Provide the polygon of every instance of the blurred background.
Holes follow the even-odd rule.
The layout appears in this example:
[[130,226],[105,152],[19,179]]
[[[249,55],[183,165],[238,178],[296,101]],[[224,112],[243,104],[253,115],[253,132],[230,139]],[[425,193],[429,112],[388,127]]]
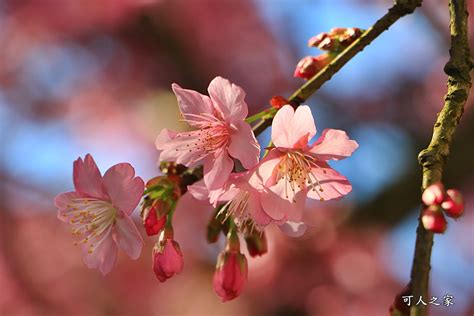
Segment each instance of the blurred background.
[[[68,226],[57,221],[53,200],[57,193],[72,190],[72,161],[90,152],[103,172],[115,163],[129,161],[145,180],[159,174],[154,139],[162,127],[181,129],[175,98],[170,89],[171,82],[205,93],[208,83],[218,74],[245,88],[251,115],[268,106],[268,100],[275,95],[289,96],[304,81],[292,78],[293,68],[302,56],[321,53],[305,46],[310,37],[333,27],[369,27],[391,7],[391,1],[371,0],[43,0],[0,0],[0,315],[210,315],[333,316],[386,315],[396,293],[401,292],[409,278],[419,203],[421,176],[416,154],[428,144],[436,114],[442,107],[447,78],[442,69],[447,60],[449,43],[447,1],[427,1],[414,14],[402,19],[355,58],[309,100],[319,131],[329,127],[346,130],[361,146],[351,158],[333,165],[353,183],[353,192],[340,202],[309,204],[306,217],[312,226],[303,237],[291,239],[269,228],[269,254],[249,261],[249,281],[241,298],[223,304],[213,292],[211,283],[216,257],[223,244],[206,245],[205,225],[212,214],[196,208],[175,215],[175,236],[184,251],[185,267],[183,273],[161,284],[151,270],[151,250],[156,238],[148,238],[140,260],[134,262],[121,253],[117,267],[106,277],[84,266]],[[445,170],[445,185],[461,189],[467,201],[466,215],[457,221],[449,221],[447,233],[435,237],[431,277],[431,293],[440,303],[445,294],[453,295],[455,306],[433,306],[431,315],[472,315],[474,311],[474,190],[474,113],[472,92]],[[269,142],[269,130],[260,137],[263,147]],[[474,3],[469,1],[470,11],[474,13]],[[474,32],[471,18],[471,40]]]

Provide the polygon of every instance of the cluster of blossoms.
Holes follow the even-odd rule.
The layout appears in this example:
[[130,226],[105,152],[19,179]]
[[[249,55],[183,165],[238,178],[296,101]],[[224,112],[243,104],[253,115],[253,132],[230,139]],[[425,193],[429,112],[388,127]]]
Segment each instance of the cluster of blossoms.
[[455,219],[461,216],[464,210],[464,203],[463,198],[460,192],[454,189],[450,189],[446,190],[440,181],[429,186],[422,194],[422,199],[424,206],[421,219],[425,229],[437,233],[444,233],[447,227],[447,222],[444,216],[444,214]]
[[334,28],[327,32],[321,33],[311,38],[308,42],[308,47],[316,47],[326,52],[317,56],[307,56],[299,61],[294,72],[294,77],[299,77],[307,80],[311,78],[330,63],[339,53],[353,43],[356,39],[360,37],[364,30],[357,28]]
[[[242,253],[241,242],[244,241],[250,257],[263,256],[267,251],[265,228],[269,225],[275,225],[290,236],[301,236],[306,230],[303,213],[307,199],[322,201],[340,199],[353,189],[346,178],[330,167],[328,162],[340,160],[350,156],[359,145],[342,130],[325,129],[315,141],[316,127],[310,108],[306,105],[292,106],[284,97],[273,97],[270,102],[271,108],[249,117],[243,89],[220,76],[209,83],[208,96],[183,88],[176,84],[172,85],[183,119],[193,129],[184,133],[163,129],[157,138],[155,143],[159,153],[159,163],[162,174],[145,183],[128,163],[116,164],[102,176],[90,154],[74,162],[73,177],[75,191],[59,194],[55,200],[59,219],[72,225],[72,234],[80,236],[77,243],[83,250],[85,264],[91,268],[97,268],[104,274],[109,273],[115,264],[119,247],[133,259],[139,258],[144,241],[130,216],[140,202],[143,225],[148,236],[158,236],[152,255],[153,269],[159,282],[164,282],[183,270],[183,256],[173,231],[173,216],[177,208],[195,213],[198,199],[216,210],[207,227],[207,241],[214,244],[223,233],[226,239],[225,247],[218,257],[213,283],[214,290],[225,302],[238,297],[245,286],[248,272],[246,256]],[[334,54],[360,35],[360,29],[334,29],[327,34],[319,35],[320,41],[313,40],[313,44]],[[265,118],[273,118],[271,141],[263,153],[250,124]]]

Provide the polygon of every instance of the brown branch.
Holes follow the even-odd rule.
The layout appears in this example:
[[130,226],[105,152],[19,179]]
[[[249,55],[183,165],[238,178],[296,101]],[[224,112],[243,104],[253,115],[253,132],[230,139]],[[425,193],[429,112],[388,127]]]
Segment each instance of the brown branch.
[[[367,30],[356,40],[342,52],[329,64],[316,75],[308,81],[302,86],[288,99],[292,105],[296,107],[303,103],[313,94],[326,82],[330,80],[334,74],[338,72],[344,65],[367,46],[376,38],[398,20],[402,17],[413,12],[417,7],[421,6],[422,0],[395,0],[394,4],[383,17],[382,17],[371,27]],[[271,125],[273,117],[269,117],[261,120],[258,124],[254,126],[254,134],[258,135]]]
[[[450,29],[451,39],[450,58],[444,69],[448,77],[448,90],[443,108],[439,114],[435,124],[431,141],[428,147],[419,153],[419,162],[423,169],[422,190],[426,189],[429,185],[441,180],[445,162],[448,156],[456,128],[463,113],[471,85],[470,72],[472,68],[468,37],[468,16],[466,0],[449,0],[450,18]],[[421,212],[420,214],[410,282],[411,293],[415,298],[422,297],[427,298],[428,294],[430,263],[433,240],[433,233],[425,230],[421,222]],[[421,304],[410,308],[410,316],[427,315],[427,307]]]

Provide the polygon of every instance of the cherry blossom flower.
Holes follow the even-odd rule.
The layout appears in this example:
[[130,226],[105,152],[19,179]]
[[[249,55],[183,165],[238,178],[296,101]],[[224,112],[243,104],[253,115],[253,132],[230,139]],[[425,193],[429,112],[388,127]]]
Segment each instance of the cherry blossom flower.
[[84,254],[84,263],[90,268],[97,268],[105,275],[111,271],[116,262],[118,246],[132,259],[137,259],[141,252],[143,241],[135,225],[130,217],[140,200],[144,189],[143,179],[136,177],[134,169],[129,163],[121,163],[113,166],[102,176],[96,164],[91,155],[87,154],[84,159],[80,158],[75,161],[73,167],[73,179],[75,191],[59,194],[55,199],[55,204],[58,209],[58,219],[73,226],[72,233],[83,238],[76,244],[80,244]]
[[184,89],[176,84],[171,85],[177,97],[180,110],[186,122],[197,130],[189,132],[178,133],[165,129],[158,135],[156,142],[157,149],[161,151],[160,161],[171,161],[191,167],[201,161],[204,166],[204,182],[210,190],[218,189],[224,185],[234,166],[233,158],[238,159],[246,169],[250,169],[258,163],[260,148],[249,124],[244,121],[248,113],[248,107],[244,100],[245,92],[238,86],[221,77],[217,77],[211,81],[208,90],[210,98],[195,91]]
[[[298,204],[301,199],[305,200],[305,197],[322,201],[341,198],[351,191],[352,187],[348,180],[333,169],[328,164],[328,160],[340,160],[349,156],[359,146],[354,140],[350,140],[344,131],[332,129],[324,130],[321,137],[312,145],[308,143],[316,133],[316,128],[309,106],[300,106],[295,110],[289,105],[285,105],[276,114],[273,122],[272,139],[274,147],[256,168],[256,172],[265,186],[276,195],[293,203]],[[275,221],[281,221],[290,219],[294,222],[299,222],[302,217],[302,207],[289,209],[271,194],[261,195],[263,207]],[[299,211],[295,214],[291,214],[295,209]]]

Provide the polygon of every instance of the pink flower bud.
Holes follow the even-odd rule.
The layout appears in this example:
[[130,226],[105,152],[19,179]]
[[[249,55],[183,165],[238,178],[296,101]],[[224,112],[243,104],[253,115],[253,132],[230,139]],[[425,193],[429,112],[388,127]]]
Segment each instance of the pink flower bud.
[[265,233],[263,232],[254,231],[251,235],[245,237],[245,239],[248,251],[251,257],[261,256],[267,253],[268,249],[268,245]]
[[220,254],[218,260],[216,269],[213,280],[213,286],[216,293],[221,297],[223,302],[235,299],[240,295],[246,283],[248,271],[247,260],[245,256],[236,251],[225,251]]
[[310,79],[315,75],[328,64],[332,59],[329,54],[323,54],[315,57],[307,56],[300,60],[296,68],[294,73],[294,77],[298,77],[306,79]]
[[157,278],[160,282],[164,282],[168,279],[177,274],[181,272],[183,268],[183,259],[181,251],[178,243],[171,239],[164,239],[156,244],[153,250],[153,269]]
[[446,214],[447,215],[453,218],[457,218],[461,216],[463,214],[464,208],[464,203],[463,198],[460,192],[454,189],[448,189],[446,193],[446,195],[445,199],[442,203],[441,206],[444,210]]
[[150,236],[157,235],[164,227],[166,223],[166,219],[167,219],[166,215],[161,217],[162,218],[158,218],[157,213],[156,206],[154,205],[152,206],[147,208],[144,213],[143,216],[143,222],[147,235]]
[[424,204],[428,206],[433,205],[439,205],[443,202],[445,195],[445,190],[443,185],[440,181],[436,183],[431,185],[423,192],[422,196],[422,200]]
[[329,35],[327,33],[323,32],[309,39],[308,44],[309,47],[319,47],[320,43]]
[[423,211],[422,218],[422,222],[425,229],[434,233],[444,233],[447,227],[447,222],[443,214],[438,206],[430,206]]
[[275,96],[271,98],[269,102],[272,107],[278,109],[279,109],[285,105],[290,104],[290,102],[285,98],[281,96]]

